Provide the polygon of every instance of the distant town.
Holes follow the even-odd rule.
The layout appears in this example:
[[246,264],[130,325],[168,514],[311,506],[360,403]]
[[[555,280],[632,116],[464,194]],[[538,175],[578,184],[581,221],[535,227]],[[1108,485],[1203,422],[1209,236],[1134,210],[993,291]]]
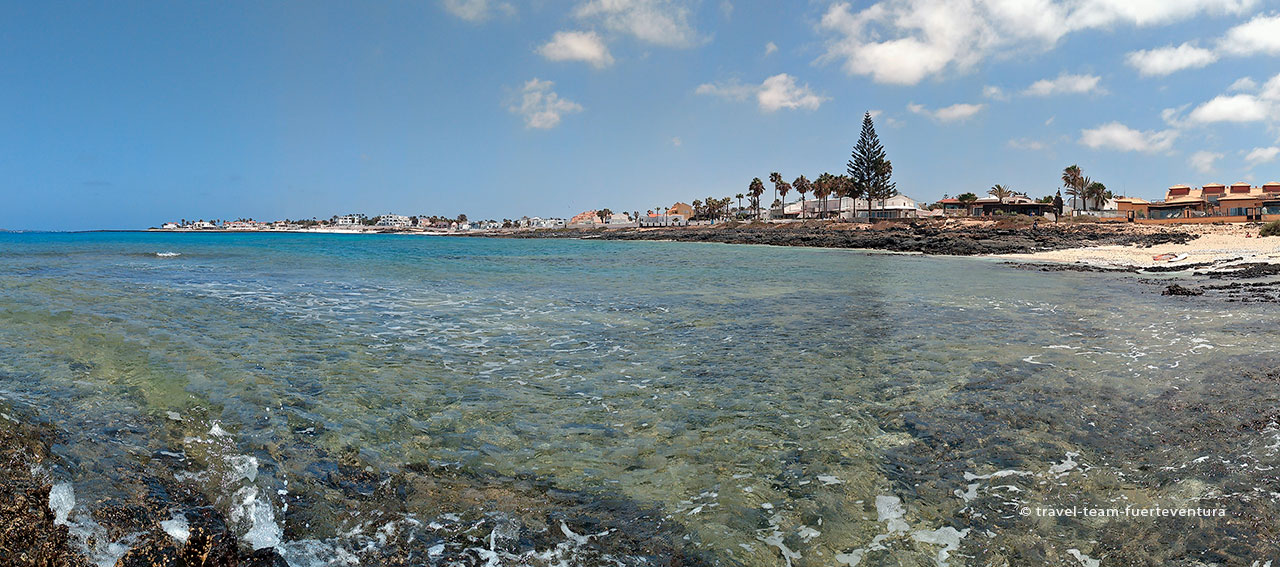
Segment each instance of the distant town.
[[[1063,202],[1058,194],[1035,199],[997,184],[983,199],[970,192],[926,204],[901,194],[874,201],[841,196],[785,202],[777,198],[771,207],[731,206],[733,198],[708,198],[644,211],[615,212],[607,208],[584,211],[570,218],[525,217],[497,220],[469,220],[465,214],[453,218],[431,215],[405,215],[390,213],[380,215],[348,214],[322,219],[259,221],[247,218],[231,220],[180,220],[168,222],[150,230],[177,231],[241,231],[452,234],[478,232],[555,229],[631,228],[702,226],[748,221],[783,222],[822,220],[850,222],[897,219],[1036,217],[1055,220],[1062,215],[1084,220],[1123,220],[1148,223],[1229,222],[1272,220],[1280,215],[1280,182],[1256,187],[1243,182],[1231,185],[1207,184],[1201,189],[1179,184],[1168,189],[1165,201],[1148,202],[1142,199],[1104,194],[1091,203],[1084,199]],[[740,193],[736,198],[740,201],[750,197]]]

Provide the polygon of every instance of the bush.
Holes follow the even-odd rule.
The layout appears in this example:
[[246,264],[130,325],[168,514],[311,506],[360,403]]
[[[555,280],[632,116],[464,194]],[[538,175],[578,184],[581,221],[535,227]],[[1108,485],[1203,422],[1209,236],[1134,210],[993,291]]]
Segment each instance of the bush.
[[1280,236],[1280,220],[1276,221],[1273,221],[1263,227],[1260,232],[1260,236]]

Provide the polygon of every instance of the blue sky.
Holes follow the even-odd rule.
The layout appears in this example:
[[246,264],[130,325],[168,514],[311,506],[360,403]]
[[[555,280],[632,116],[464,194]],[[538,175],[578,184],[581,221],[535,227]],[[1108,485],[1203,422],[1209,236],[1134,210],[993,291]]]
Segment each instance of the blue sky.
[[570,215],[586,209],[643,210],[678,200],[734,195],[775,169],[787,177],[842,171],[866,110],[873,112],[900,191],[921,201],[985,190],[998,182],[1038,197],[1056,190],[1062,168],[1073,163],[1118,193],[1158,199],[1169,184],[1280,180],[1280,64],[1280,6],[1256,0],[885,0],[878,2],[758,2],[707,0],[438,0],[417,2],[7,3],[0,18],[0,120],[1,228],[18,229],[141,228],[180,218],[324,218],[345,212],[457,215],[479,218]]

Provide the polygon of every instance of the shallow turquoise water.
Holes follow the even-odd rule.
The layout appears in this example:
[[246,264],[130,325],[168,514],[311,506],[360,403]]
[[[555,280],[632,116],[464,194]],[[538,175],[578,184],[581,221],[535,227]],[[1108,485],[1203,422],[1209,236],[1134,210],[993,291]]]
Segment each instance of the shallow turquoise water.
[[[224,508],[248,543],[282,548],[292,565],[356,562],[382,526],[451,518],[450,501],[414,501],[395,511],[324,488],[332,454],[351,453],[376,474],[393,474],[414,463],[434,463],[490,478],[538,478],[563,490],[621,498],[669,518],[710,562],[733,565],[1060,564],[1247,564],[1276,557],[1276,526],[1280,383],[1264,374],[1277,366],[1277,308],[1161,297],[1158,288],[1128,277],[1021,270],[989,259],[881,255],[854,251],[680,243],[478,239],[392,236],[101,233],[0,235],[0,400],[33,410],[65,431],[55,475],[85,501],[111,495],[117,463],[175,455],[174,472]],[[1020,517],[1022,508],[1113,507],[1224,508],[1225,518],[1159,520]],[[497,556],[509,564],[553,561],[545,554]]]

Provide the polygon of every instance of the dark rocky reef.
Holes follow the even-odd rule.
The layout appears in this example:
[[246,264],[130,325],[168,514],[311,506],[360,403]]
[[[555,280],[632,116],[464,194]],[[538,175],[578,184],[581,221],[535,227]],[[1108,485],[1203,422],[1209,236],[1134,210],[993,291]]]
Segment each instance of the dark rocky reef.
[[595,238],[609,240],[669,240],[695,242],[866,249],[946,255],[1007,254],[1103,245],[1135,245],[1147,247],[1168,243],[1184,243],[1199,237],[1193,233],[1167,232],[1138,234],[1121,225],[1045,223],[1034,226],[1005,226],[999,223],[989,225],[945,226],[938,222],[922,222],[906,223],[879,223],[870,227],[816,223],[773,225],[757,223],[732,226],[649,229],[569,229],[507,233],[496,236],[516,238]]

